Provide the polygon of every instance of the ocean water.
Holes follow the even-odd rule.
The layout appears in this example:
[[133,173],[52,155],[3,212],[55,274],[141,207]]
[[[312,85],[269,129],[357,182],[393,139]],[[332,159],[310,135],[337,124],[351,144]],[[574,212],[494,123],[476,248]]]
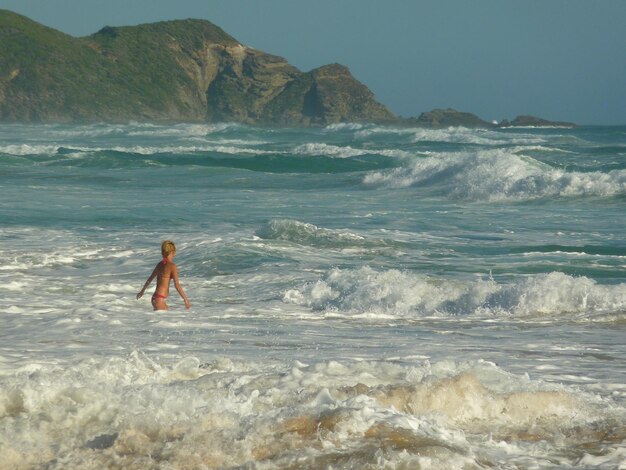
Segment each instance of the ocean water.
[[[0,135],[0,469],[443,469],[626,468],[626,127],[472,130],[457,128],[431,130],[346,124],[319,129],[259,129],[237,125],[1,125]],[[139,301],[134,298],[160,257],[160,241],[175,240],[181,281],[193,305],[188,311],[172,287],[167,312],[152,312],[149,292]]]

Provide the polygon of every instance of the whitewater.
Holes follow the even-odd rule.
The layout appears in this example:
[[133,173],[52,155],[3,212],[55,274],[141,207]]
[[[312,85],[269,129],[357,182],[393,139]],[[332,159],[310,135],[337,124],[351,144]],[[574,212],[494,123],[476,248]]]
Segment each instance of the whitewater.
[[[228,124],[130,124],[0,125],[0,469],[503,469],[626,469],[626,127],[537,128],[484,130],[453,128],[436,130],[347,123],[316,129],[265,129]],[[160,242],[175,240],[181,281],[193,306],[188,311],[172,288],[167,312],[153,312],[149,301],[153,286],[140,301],[135,298],[160,256]]]

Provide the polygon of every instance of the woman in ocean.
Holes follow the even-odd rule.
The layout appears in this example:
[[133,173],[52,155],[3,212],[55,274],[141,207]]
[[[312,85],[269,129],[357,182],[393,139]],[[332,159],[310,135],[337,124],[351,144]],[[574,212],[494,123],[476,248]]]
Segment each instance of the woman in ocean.
[[137,299],[140,299],[154,278],[158,278],[156,288],[151,300],[154,310],[169,310],[166,301],[169,291],[170,280],[174,279],[174,286],[184,301],[186,309],[190,309],[190,303],[179,281],[177,265],[173,263],[176,252],[175,244],[169,240],[162,241],[161,249],[163,258],[157,265],[141,290],[137,295]]

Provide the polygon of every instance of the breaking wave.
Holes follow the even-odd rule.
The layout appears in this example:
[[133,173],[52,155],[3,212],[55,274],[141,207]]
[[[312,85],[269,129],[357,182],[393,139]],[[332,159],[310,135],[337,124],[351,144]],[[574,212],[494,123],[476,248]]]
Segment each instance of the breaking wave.
[[210,145],[153,146],[142,145],[126,146],[97,147],[79,146],[66,147],[58,145],[33,145],[25,144],[0,146],[0,154],[19,156],[33,156],[37,155],[46,156],[81,154],[85,156],[91,156],[98,153],[107,152],[114,152],[132,157],[134,155],[160,155],[165,154],[180,155],[210,152],[228,154],[259,155],[268,155],[282,153],[280,152],[238,146],[238,144],[251,145],[248,141],[230,141],[226,140]]
[[406,137],[411,143],[424,143],[426,142],[464,144],[490,146],[501,145],[523,145],[542,144],[546,143],[546,139],[535,135],[512,133],[482,129],[473,129],[461,127],[452,127],[441,129],[415,128],[402,128],[374,126],[359,129],[355,129],[355,137],[360,138],[370,138],[376,136],[392,135]]
[[[136,351],[124,358],[93,359],[64,367],[34,363],[2,380],[0,391],[0,438],[4,468],[153,468],[156,460],[161,468],[396,468],[481,468],[484,461],[519,463],[521,467],[530,451],[571,466],[579,459],[592,459],[594,454],[609,454],[624,437],[623,428],[606,411],[606,403],[578,391],[512,374],[488,362],[428,362],[407,366],[384,362],[336,362],[272,364],[267,361],[236,362],[225,358],[206,363],[190,355],[173,364],[165,364]],[[585,448],[589,454],[580,451],[564,457],[569,449]],[[609,457],[608,464],[618,464],[620,455]],[[490,435],[485,445],[483,435]]]
[[401,158],[413,155],[412,153],[397,149],[360,149],[349,146],[339,146],[323,143],[306,143],[296,147],[292,152],[296,155],[318,156],[320,155],[341,158],[348,158],[366,155],[378,155]]
[[530,157],[523,156],[504,150],[491,150],[472,153],[454,153],[431,157],[415,159],[401,167],[386,171],[376,171],[365,176],[364,184],[391,188],[416,187],[429,189],[460,199],[483,200],[533,199],[547,197],[590,196],[610,196],[626,194],[626,170],[614,170],[607,172],[578,172],[555,168]]
[[564,314],[581,314],[586,318],[590,315],[626,311],[626,284],[604,286],[586,277],[574,277],[558,272],[535,275],[506,284],[499,283],[492,279],[468,281],[441,279],[396,270],[376,271],[369,267],[351,270],[332,269],[322,279],[285,292],[283,296],[283,302],[301,305],[317,311],[345,313],[350,315],[373,314],[396,317],[451,315],[505,315],[543,317],[558,316]]

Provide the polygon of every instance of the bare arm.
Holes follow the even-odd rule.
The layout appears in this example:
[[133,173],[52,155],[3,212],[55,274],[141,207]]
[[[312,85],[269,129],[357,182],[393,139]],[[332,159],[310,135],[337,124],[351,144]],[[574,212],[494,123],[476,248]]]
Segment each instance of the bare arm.
[[178,270],[176,266],[175,266],[172,272],[172,276],[174,281],[174,285],[183,300],[184,300],[185,306],[188,310],[190,307],[190,303],[179,281]]
[[137,294],[136,298],[139,299],[142,297],[145,291],[157,275],[157,267],[155,267],[155,268],[150,276],[139,293]]

